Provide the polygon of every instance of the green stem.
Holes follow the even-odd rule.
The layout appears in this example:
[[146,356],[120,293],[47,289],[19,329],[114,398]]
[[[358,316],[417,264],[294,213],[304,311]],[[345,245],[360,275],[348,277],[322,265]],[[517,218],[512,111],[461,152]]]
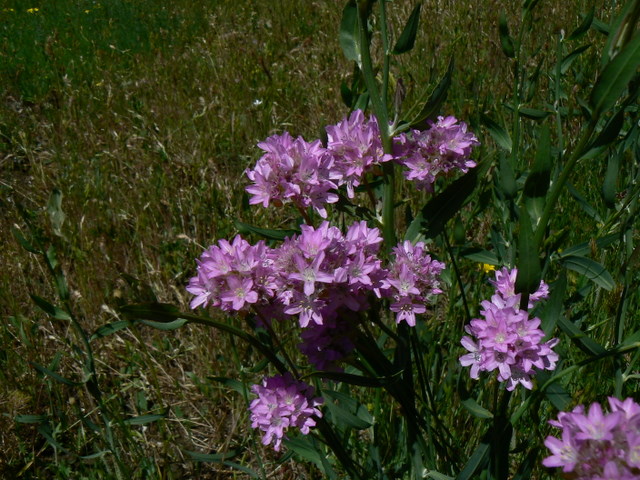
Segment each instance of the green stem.
[[[380,20],[384,49],[384,63],[386,71],[383,75],[383,91],[379,90],[375,77],[372,63],[369,38],[366,26],[368,14],[364,8],[359,8],[358,23],[361,57],[361,68],[372,106],[372,110],[378,121],[384,153],[391,154],[393,150],[392,139],[390,130],[386,95],[388,86],[388,64],[386,15],[384,11],[384,1],[381,1],[381,16]],[[383,237],[388,252],[396,243],[396,237],[394,216],[395,196],[395,178],[394,165],[390,162],[386,162],[383,166],[383,200],[382,211]]]

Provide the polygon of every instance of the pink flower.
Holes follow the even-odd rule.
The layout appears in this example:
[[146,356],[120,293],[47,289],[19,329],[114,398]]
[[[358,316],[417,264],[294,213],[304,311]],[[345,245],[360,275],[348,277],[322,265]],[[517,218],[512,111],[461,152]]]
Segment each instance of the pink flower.
[[266,445],[273,443],[276,451],[280,451],[282,439],[286,438],[286,431],[290,428],[297,428],[305,436],[316,423],[315,418],[322,418],[322,412],[317,408],[324,400],[319,397],[314,397],[314,388],[301,381],[296,381],[289,372],[264,379],[262,385],[253,385],[251,391],[259,397],[251,402],[249,409],[253,428],[258,428],[264,432],[262,443]]
[[543,465],[549,467],[562,467],[563,472],[571,473],[571,477],[578,480],[615,479],[627,480],[640,478],[640,417],[635,413],[627,417],[625,412],[637,412],[640,406],[630,398],[622,402],[614,398],[609,398],[611,413],[605,414],[598,403],[591,404],[586,415],[584,406],[579,406],[570,412],[559,412],[558,419],[548,422],[562,431],[561,439],[548,435],[544,443],[553,454],[542,461]]
[[[527,311],[519,309],[520,295],[513,292],[517,271],[504,268],[496,272],[496,279],[490,282],[496,287],[495,294],[491,297],[491,301],[482,301],[481,318],[475,318],[464,328],[472,337],[464,336],[461,341],[465,349],[471,353],[461,356],[459,360],[462,366],[472,366],[470,376],[476,380],[479,376],[479,372],[499,370],[498,380],[507,382],[507,390],[512,391],[519,383],[529,390],[533,388],[532,378],[536,370],[554,370],[559,356],[552,350],[558,342],[556,338],[541,344],[545,334],[539,327],[540,319],[530,318]],[[541,287],[531,298],[537,300],[549,294],[545,284],[541,282]]]

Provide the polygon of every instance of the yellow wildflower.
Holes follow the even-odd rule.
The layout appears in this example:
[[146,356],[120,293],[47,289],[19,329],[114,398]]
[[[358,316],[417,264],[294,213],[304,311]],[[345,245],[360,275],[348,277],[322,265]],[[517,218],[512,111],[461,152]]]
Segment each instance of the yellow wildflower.
[[495,266],[493,265],[488,264],[484,263],[482,266],[482,268],[485,274],[490,272],[491,271],[495,271]]
[[27,9],[27,13],[32,13],[30,14],[37,13],[39,10],[39,8],[35,7],[33,8],[31,8]]

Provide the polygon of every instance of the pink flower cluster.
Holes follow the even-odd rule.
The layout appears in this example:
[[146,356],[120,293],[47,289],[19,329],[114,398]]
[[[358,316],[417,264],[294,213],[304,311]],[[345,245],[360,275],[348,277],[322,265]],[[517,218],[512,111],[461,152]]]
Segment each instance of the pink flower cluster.
[[392,155],[384,153],[381,141],[379,126],[376,118],[372,116],[366,122],[362,110],[357,110],[336,125],[326,127],[327,137],[327,149],[335,159],[334,168],[335,176],[338,180],[339,185],[346,185],[349,198],[354,198],[354,187],[359,186],[364,174],[375,166],[393,159]]
[[270,250],[262,240],[255,245],[251,245],[238,234],[231,243],[224,239],[208,248],[197,262],[198,264],[197,276],[193,277],[186,288],[189,293],[195,295],[190,304],[191,308],[210,305],[219,308],[224,311],[243,311],[248,309],[250,304],[256,304],[259,298],[272,295],[275,288],[273,270],[270,266]]
[[[496,277],[492,282],[496,290],[490,301],[483,301],[481,313],[483,318],[475,318],[464,329],[475,338],[464,336],[460,343],[470,352],[459,359],[462,366],[471,366],[470,376],[476,380],[479,376],[479,372],[498,370],[498,381],[507,382],[507,390],[511,391],[520,383],[529,390],[533,387],[531,378],[535,373],[534,368],[550,370],[554,370],[559,356],[552,350],[559,340],[555,339],[541,343],[546,334],[539,328],[541,322],[539,318],[529,318],[528,311],[519,309],[521,294],[515,294],[516,269],[510,270],[504,268],[496,272]],[[539,290],[530,296],[529,309],[537,301],[548,296],[548,286],[542,281]]]
[[265,446],[273,443],[276,451],[280,450],[282,439],[286,438],[285,431],[290,428],[298,428],[302,434],[308,434],[311,427],[317,425],[314,417],[321,418],[323,414],[317,407],[323,403],[323,399],[319,397],[314,397],[314,388],[304,382],[295,380],[291,374],[287,372],[283,375],[265,378],[262,385],[253,385],[251,391],[258,396],[249,406],[252,428],[258,428],[264,432],[262,442]]
[[327,147],[323,147],[318,139],[310,143],[300,137],[293,139],[289,133],[272,136],[257,145],[265,152],[253,169],[247,169],[245,173],[253,183],[245,189],[251,194],[250,204],[261,204],[266,207],[271,203],[279,206],[286,203],[292,203],[300,209],[314,208],[323,219],[327,217],[325,205],[337,202],[338,197],[335,190],[344,185],[349,198],[354,198],[354,188],[360,185],[368,172],[385,162],[393,160],[407,167],[406,178],[417,182],[417,187],[431,191],[437,175],[457,169],[464,172],[476,165],[469,157],[472,148],[479,144],[475,136],[467,130],[466,123],[457,121],[454,117],[441,117],[426,131],[413,130],[409,135],[401,134],[394,139],[396,150],[395,155],[385,154],[382,147],[379,126],[375,117],[365,118],[362,111],[358,110],[335,125],[327,126]]
[[437,175],[455,170],[466,172],[477,165],[470,157],[472,148],[480,144],[473,133],[467,132],[467,125],[463,122],[458,123],[456,118],[449,116],[447,117],[439,117],[436,123],[431,122],[431,128],[424,131],[413,130],[410,136],[404,134],[396,138],[404,155],[397,161],[409,169],[403,173],[407,179],[416,182],[417,188],[432,191]]
[[415,326],[415,315],[425,313],[426,307],[432,296],[442,293],[439,287],[439,275],[446,265],[431,258],[427,253],[423,242],[419,242],[415,245],[408,241],[393,248],[394,261],[389,270],[388,274],[382,283],[386,294],[395,300],[390,307],[392,311],[397,313],[396,318],[397,323],[404,321],[411,326]]
[[336,362],[352,351],[354,347],[349,337],[354,327],[347,319],[350,312],[360,312],[369,307],[368,296],[373,293],[379,297],[392,297],[391,311],[396,312],[396,322],[405,321],[413,327],[416,321],[415,315],[424,313],[433,296],[441,293],[438,279],[444,265],[428,256],[423,242],[413,245],[407,241],[393,248],[394,261],[388,270],[384,268],[378,254],[382,240],[378,228],[369,228],[364,220],[350,225],[345,234],[325,221],[317,227],[302,225],[300,234],[286,239],[278,248],[270,248],[262,241],[252,246],[239,235],[231,243],[223,239],[207,249],[198,261],[198,273],[190,281],[186,289],[195,296],[190,303],[192,308],[212,306],[225,311],[256,312],[261,322],[295,317],[303,330],[300,348],[318,370],[336,370]]
[[551,436],[547,437],[544,443],[552,454],[541,462],[548,467],[562,467],[564,473],[570,473],[570,477],[579,480],[603,480],[607,479],[632,480],[640,478],[640,405],[630,398],[623,401],[609,396],[610,413],[604,414],[599,403],[592,403],[587,413],[582,405],[576,407],[570,412],[561,412],[556,420],[548,422],[562,431],[561,439]]
[[320,139],[308,144],[301,136],[294,140],[286,131],[283,135],[273,135],[257,145],[266,152],[259,160],[253,170],[247,170],[246,174],[253,184],[246,188],[247,192],[253,195],[250,199],[250,204],[262,204],[265,208],[272,202],[277,205],[291,202],[299,208],[313,207],[325,219],[327,214],[324,204],[337,202],[338,196],[331,191],[339,186],[331,179],[333,158],[321,144]]
[[330,226],[328,222],[324,222],[317,228],[306,225],[301,226],[301,234],[285,240],[276,252],[274,264],[278,278],[277,298],[285,306],[284,310],[285,314],[298,316],[300,326],[305,327],[314,323],[322,326],[327,320],[336,318],[340,309],[345,308],[352,311],[360,311],[367,307],[366,294],[378,287],[385,272],[377,255],[382,239],[377,228],[368,228],[365,221],[361,221],[351,225],[344,236],[337,227]]

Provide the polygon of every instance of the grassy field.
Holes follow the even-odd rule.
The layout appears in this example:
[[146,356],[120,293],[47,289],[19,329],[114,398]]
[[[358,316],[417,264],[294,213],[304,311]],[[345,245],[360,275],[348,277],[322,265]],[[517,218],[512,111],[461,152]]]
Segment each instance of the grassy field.
[[[353,70],[338,46],[341,3],[309,0],[170,2],[116,0],[26,3],[8,0],[0,10],[0,265],[0,475],[4,478],[244,478],[231,464],[200,456],[234,451],[232,462],[265,471],[268,478],[320,478],[314,467],[292,462],[277,463],[272,450],[262,448],[249,426],[245,400],[224,377],[256,382],[256,372],[238,371],[240,365],[258,361],[255,353],[225,335],[193,326],[165,332],[138,325],[107,335],[101,326],[120,321],[119,305],[156,300],[188,308],[189,297],[184,287],[196,268],[195,259],[206,245],[236,234],[235,220],[272,228],[294,226],[295,216],[248,207],[243,171],[259,158],[256,142],[285,130],[312,140],[347,113],[340,96],[340,85]],[[496,159],[496,145],[480,123],[481,113],[498,120],[510,98],[512,65],[502,53],[498,33],[498,13],[505,9],[513,31],[518,28],[518,2],[426,0],[423,5],[421,30],[416,48],[395,65],[394,78],[403,78],[410,102],[439,79],[452,56],[457,60],[451,90],[443,111],[469,122],[483,144],[480,155]],[[608,22],[616,1],[544,1],[526,48],[546,72],[554,63],[557,32],[574,30],[594,2],[597,19]],[[78,323],[52,319],[34,304],[31,294],[55,303],[56,291],[41,255],[25,251],[10,230],[32,242],[32,250],[54,251],[69,288],[69,305]],[[593,204],[607,164],[588,169],[574,182]],[[557,233],[581,241],[580,229],[591,224],[574,201],[563,210],[574,230]],[[397,32],[412,8],[412,2],[395,1],[390,22]],[[490,218],[463,218],[479,243],[490,230]],[[595,46],[579,61],[595,65],[606,37],[592,31],[588,38]],[[541,77],[541,97],[554,102],[549,77]],[[592,302],[615,310],[616,292]],[[615,253],[600,258],[609,268],[620,268]],[[591,327],[601,339],[610,333],[597,322]],[[468,278],[478,274],[477,265],[467,263]],[[456,420],[449,418],[461,432],[470,420]],[[77,383],[94,371],[95,383]],[[534,157],[525,147],[523,162]],[[576,90],[588,80],[575,78]],[[479,285],[473,298],[482,298]]]

